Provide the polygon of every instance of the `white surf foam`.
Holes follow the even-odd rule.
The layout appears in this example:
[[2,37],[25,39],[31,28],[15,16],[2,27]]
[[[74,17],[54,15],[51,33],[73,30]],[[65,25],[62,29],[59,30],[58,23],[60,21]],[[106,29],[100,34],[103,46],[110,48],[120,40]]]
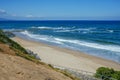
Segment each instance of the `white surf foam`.
[[27,31],[23,31],[25,32],[20,32],[23,34],[31,38],[44,41],[55,43],[59,44],[63,44],[63,43],[59,41],[55,41],[53,37],[52,36],[42,35],[33,34]]
[[[118,52],[120,52],[120,46],[115,46],[117,45],[113,46],[115,45],[104,45],[96,43],[88,42],[76,40],[68,40],[57,38],[54,39],[61,42],[65,42],[72,43],[78,45],[87,46],[88,47],[100,49],[111,51]],[[119,55],[120,55],[120,54],[119,53]]]
[[54,43],[61,44],[65,44],[66,46],[66,42],[68,44],[73,44],[82,46],[86,46],[87,47],[99,49],[111,51],[115,52],[119,52],[120,54],[120,46],[114,45],[105,45],[97,43],[90,42],[77,40],[73,40],[67,39],[57,38],[52,36],[42,35],[38,35],[30,33],[27,31],[23,31],[25,32],[21,32],[21,33],[34,39],[41,40]]
[[55,32],[62,32],[60,33],[65,32],[76,32],[83,33],[84,34],[92,32],[90,31],[97,29],[95,28],[90,28],[92,27],[86,28],[78,28],[80,27],[77,28],[76,26],[70,27],[65,26],[55,27],[41,26],[32,26],[34,27],[30,27],[34,29],[47,30],[53,30]]
[[85,33],[89,33],[90,31],[96,29],[94,28],[77,28],[77,29],[74,27],[70,27],[72,28],[67,28],[59,30],[54,31],[57,32],[77,32],[82,33],[80,32]]
[[113,33],[115,31],[113,30],[107,30],[108,32]]
[[[89,53],[93,55],[102,57],[108,59],[113,60],[119,62],[120,60],[119,61],[120,53],[120,46],[114,45],[105,45],[97,43],[84,41],[78,40],[66,39],[50,36],[46,35],[42,35],[32,34],[31,32],[25,31],[20,33],[22,33],[22,34],[27,36],[31,38],[32,39],[38,40],[39,41],[43,41],[54,44],[56,45],[57,43],[57,45],[72,49],[76,50],[80,50],[84,52],[86,52],[86,49],[88,50],[89,49],[93,50],[93,52],[91,51],[86,53]],[[81,46],[82,48],[87,48],[84,50],[81,50]],[[96,54],[96,51],[100,51],[98,52]],[[107,52],[109,53],[106,53]]]
[[39,29],[52,29],[54,28],[44,26],[38,27],[33,26],[33,27],[30,28]]
[[63,30],[70,29],[72,28],[66,27],[61,27],[63,26],[59,27],[53,27],[41,26],[34,26],[30,28],[40,29],[44,29],[53,30]]

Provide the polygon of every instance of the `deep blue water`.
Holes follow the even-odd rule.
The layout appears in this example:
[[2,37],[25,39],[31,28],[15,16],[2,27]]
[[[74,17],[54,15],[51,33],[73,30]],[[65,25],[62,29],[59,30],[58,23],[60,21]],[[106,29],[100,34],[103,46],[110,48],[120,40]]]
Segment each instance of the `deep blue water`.
[[82,51],[88,54],[97,56],[115,61],[120,63],[120,21],[0,21],[0,28],[6,30],[23,30],[20,32],[13,32],[17,35],[21,37],[24,37],[28,39],[32,39],[37,41],[44,42],[49,44],[72,49]]

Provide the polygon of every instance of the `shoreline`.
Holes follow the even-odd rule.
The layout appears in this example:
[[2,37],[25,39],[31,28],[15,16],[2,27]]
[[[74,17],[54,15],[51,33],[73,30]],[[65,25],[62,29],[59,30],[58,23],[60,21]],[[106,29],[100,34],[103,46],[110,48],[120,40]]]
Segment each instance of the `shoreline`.
[[40,56],[41,60],[42,61],[48,64],[59,65],[57,66],[62,66],[75,69],[87,71],[95,73],[96,69],[100,67],[107,67],[112,68],[116,70],[120,70],[120,64],[116,62],[102,58],[98,57],[83,53],[83,52],[72,50],[70,49],[53,46],[43,43],[30,40],[28,40],[18,37],[14,37],[11,39],[17,42],[22,46],[25,48],[30,50],[34,52],[35,53],[36,53]]

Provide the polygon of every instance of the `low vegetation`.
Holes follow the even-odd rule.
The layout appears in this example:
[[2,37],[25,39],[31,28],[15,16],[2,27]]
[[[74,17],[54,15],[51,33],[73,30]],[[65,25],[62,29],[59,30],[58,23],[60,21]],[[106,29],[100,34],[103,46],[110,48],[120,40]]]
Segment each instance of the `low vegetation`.
[[113,69],[108,68],[104,67],[99,67],[101,68],[98,68],[96,72],[95,77],[100,78],[106,80],[120,80],[120,71],[116,71]]
[[[37,60],[34,56],[30,55],[29,54],[24,48],[17,43],[15,42],[5,35],[5,34],[1,29],[0,32],[0,43],[3,43],[9,45],[10,48],[16,52],[16,55],[20,56],[26,59],[30,60],[34,62],[37,62],[38,64],[39,60]],[[1,52],[2,50],[3,49],[0,50]]]
[[8,38],[2,30],[0,30],[0,42],[4,43],[9,45],[9,46],[21,51],[22,52],[27,54],[27,51],[17,43],[12,40]]

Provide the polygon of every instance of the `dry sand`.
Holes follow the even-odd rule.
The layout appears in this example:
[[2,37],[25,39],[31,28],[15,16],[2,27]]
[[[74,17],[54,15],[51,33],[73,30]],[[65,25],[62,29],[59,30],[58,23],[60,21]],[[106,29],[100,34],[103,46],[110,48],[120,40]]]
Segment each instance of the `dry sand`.
[[12,39],[20,44],[25,48],[30,50],[33,51],[33,52],[38,54],[43,62],[50,64],[61,66],[67,67],[70,68],[82,70],[91,72],[95,72],[98,67],[103,67],[101,66],[117,69],[115,70],[120,70],[120,64],[113,61],[104,59],[97,57],[93,56],[80,52],[76,51],[63,48],[55,47],[57,46],[52,46],[45,44],[41,43],[28,40],[23,39],[18,37],[16,37],[12,38]]

